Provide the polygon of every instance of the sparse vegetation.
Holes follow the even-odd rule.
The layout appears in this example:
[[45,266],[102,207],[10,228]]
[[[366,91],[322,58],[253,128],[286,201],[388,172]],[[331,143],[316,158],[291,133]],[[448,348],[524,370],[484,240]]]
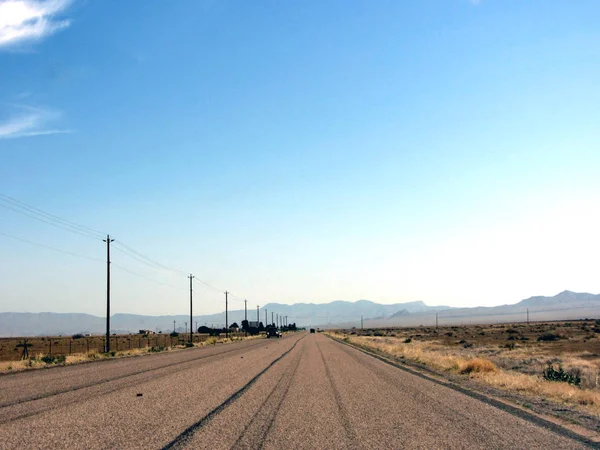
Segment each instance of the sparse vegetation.
[[[190,346],[189,342],[183,343],[177,338],[172,337],[165,333],[161,335],[157,334],[144,338],[144,335],[124,335],[114,336],[111,340],[111,346],[114,350],[108,353],[104,353],[104,336],[83,337],[78,339],[72,337],[44,337],[27,339],[27,345],[30,357],[22,358],[23,349],[22,338],[0,338],[0,373],[6,371],[34,369],[64,364],[74,364],[82,362],[110,358],[117,358],[182,349]],[[206,334],[199,334],[194,336],[194,346],[211,345],[245,339],[261,338],[262,336],[258,334],[246,337],[242,334],[230,333],[230,338],[212,337]]]
[[559,365],[557,370],[552,364],[549,364],[547,368],[544,370],[543,375],[544,379],[551,381],[565,382],[576,386],[580,386],[581,382],[580,371],[576,369],[571,372],[567,371],[563,369],[562,365]]
[[342,332],[334,335],[356,345],[379,351],[399,359],[427,366],[438,371],[468,377],[474,381],[531,398],[546,399],[580,409],[598,416],[600,412],[600,339],[590,333],[600,322],[592,319],[583,321],[505,325],[501,324],[455,327],[412,327],[408,328],[352,330],[354,334]]

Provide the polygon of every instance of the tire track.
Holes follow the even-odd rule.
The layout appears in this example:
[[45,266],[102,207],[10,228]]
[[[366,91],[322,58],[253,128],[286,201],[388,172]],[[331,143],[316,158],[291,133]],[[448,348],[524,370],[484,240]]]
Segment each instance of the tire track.
[[[344,346],[340,346],[341,350],[352,359],[370,372],[370,373],[395,389],[398,389],[398,380],[386,373],[379,370],[375,366],[373,361],[361,359],[359,354],[357,354]],[[470,417],[463,413],[455,409],[453,413],[456,420],[461,422],[471,428],[476,427],[481,430],[481,434],[491,434],[501,438],[503,437],[492,429],[481,424],[474,423]],[[446,409],[449,407],[436,398],[426,393],[420,393],[422,398],[417,400],[437,405],[441,409]],[[417,399],[417,395],[413,398]]]
[[510,414],[535,425],[548,430],[559,436],[574,440],[591,448],[600,448],[599,443],[587,438],[557,424],[535,415],[516,407],[452,383],[448,381],[443,381],[429,376],[410,367],[399,362],[393,361],[387,357],[384,357],[362,348],[349,343],[346,343],[332,337],[326,336],[331,340],[340,344],[341,348],[345,347],[349,347],[357,351],[417,377],[426,380],[453,390]]
[[302,341],[306,335],[304,335],[294,343],[292,347],[283,353],[272,362],[237,391],[215,408],[195,423],[185,430],[169,443],[163,447],[163,450],[184,448],[187,443],[198,430],[219,414],[240,397],[270,369],[278,362],[290,353],[296,347],[298,343]]
[[[269,433],[273,426],[274,421],[289,390],[302,358],[302,353],[300,353],[292,364],[282,375],[273,389],[261,405],[258,412],[246,426],[236,441],[230,449],[252,449],[257,448],[256,443],[260,441],[260,448],[263,448],[265,439]],[[268,406],[271,404],[276,404],[274,408]]]
[[[131,382],[125,384],[121,384],[103,389],[101,392],[90,393],[84,398],[87,400],[130,388],[135,383],[141,383],[145,382],[151,373],[161,370],[165,370],[165,372],[151,377],[152,380],[168,377],[180,370],[186,370],[196,362],[204,360],[208,363],[215,360],[221,359],[222,355],[233,356],[241,352],[255,350],[260,345],[254,345],[246,347],[239,348],[212,355],[205,355],[202,357],[162,366],[133,373],[81,386],[71,390],[62,390],[57,393],[49,393],[30,400],[16,402],[11,405],[0,408],[0,415],[7,413],[8,417],[0,418],[0,425],[10,423],[20,419],[36,416],[45,412],[65,407],[80,402],[82,398],[62,399],[59,404],[39,405],[39,402],[51,401],[59,395],[69,395],[87,389],[94,389],[108,383],[131,378]],[[12,407],[24,406],[28,403],[32,404],[27,411],[10,415],[7,410]],[[142,377],[142,379],[137,379],[134,377]]]
[[357,435],[353,428],[349,419],[349,416],[343,404],[340,392],[334,381],[329,367],[327,363],[321,348],[319,345],[318,340],[314,340],[319,351],[326,373],[327,377],[332,389],[337,407],[339,411],[343,427],[348,441],[352,446],[348,445],[348,448],[356,448],[355,444],[357,441]]
[[[217,358],[223,355],[238,351],[253,349],[265,343],[260,341],[256,344],[246,346],[242,348],[236,348],[215,354],[208,355],[204,355],[194,358],[150,368],[138,370],[133,372],[108,378],[98,381],[85,384],[72,388],[61,389],[19,399],[15,401],[0,403],[0,411],[5,408],[25,403],[39,400],[66,393],[75,392],[84,389],[101,385],[115,381],[121,380],[143,374],[184,365],[196,362],[200,360],[211,358]],[[161,377],[169,375],[168,373],[160,376]],[[74,367],[72,366],[64,366],[67,367]]]

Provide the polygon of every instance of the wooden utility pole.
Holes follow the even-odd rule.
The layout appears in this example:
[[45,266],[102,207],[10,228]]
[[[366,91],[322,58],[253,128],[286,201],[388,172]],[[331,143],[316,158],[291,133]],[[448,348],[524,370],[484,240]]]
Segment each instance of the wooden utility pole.
[[193,312],[193,288],[192,284],[194,276],[191,273],[188,278],[189,278],[190,282],[190,344],[194,343],[193,342],[193,325],[194,325],[192,316]]
[[257,305],[257,328],[259,323],[260,322],[259,311],[259,305]]
[[265,322],[264,326],[265,328],[268,324],[268,312],[266,308],[265,309]]
[[274,325],[275,324],[274,319],[274,312],[272,312],[272,324]]
[[226,301],[226,321],[225,325],[226,331],[226,336],[228,339],[228,291],[225,291]]
[[107,235],[107,238],[102,241],[107,243],[107,306],[106,329],[106,336],[105,351],[106,353],[110,352],[110,243],[114,241],[114,239],[111,239],[109,235]]
[[244,300],[245,306],[245,320],[247,323],[247,299]]
[[438,327],[438,313],[436,313],[436,330]]
[[361,315],[361,330],[363,330],[363,315]]

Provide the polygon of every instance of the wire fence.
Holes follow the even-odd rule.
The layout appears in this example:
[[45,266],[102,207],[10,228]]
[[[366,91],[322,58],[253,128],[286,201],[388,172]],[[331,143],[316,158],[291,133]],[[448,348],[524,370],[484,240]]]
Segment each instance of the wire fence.
[[[106,336],[93,336],[77,338],[60,336],[58,337],[14,338],[0,338],[0,361],[15,361],[23,359],[24,353],[24,343],[26,343],[28,357],[35,357],[47,355],[52,356],[97,353],[105,352]],[[159,334],[115,335],[110,337],[110,351],[121,352],[138,349],[161,348],[168,348],[186,345],[190,339],[190,333],[179,333],[176,337],[169,334]],[[209,339],[211,335],[194,333],[192,337],[194,343],[200,343]],[[243,337],[245,333],[229,333],[229,337]],[[226,334],[222,333],[221,338]]]

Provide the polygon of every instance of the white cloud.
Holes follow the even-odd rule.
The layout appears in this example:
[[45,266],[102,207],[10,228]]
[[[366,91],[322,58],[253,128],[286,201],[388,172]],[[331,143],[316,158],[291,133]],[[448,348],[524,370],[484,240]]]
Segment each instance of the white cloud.
[[41,135],[64,133],[70,133],[70,130],[54,128],[47,125],[57,121],[61,115],[54,111],[18,105],[14,107],[13,112],[4,120],[0,120],[0,139],[23,137]]
[[65,11],[72,1],[68,0],[0,0],[0,49],[16,47],[21,44],[33,41],[38,41],[70,25],[70,20],[56,18],[57,15]]

